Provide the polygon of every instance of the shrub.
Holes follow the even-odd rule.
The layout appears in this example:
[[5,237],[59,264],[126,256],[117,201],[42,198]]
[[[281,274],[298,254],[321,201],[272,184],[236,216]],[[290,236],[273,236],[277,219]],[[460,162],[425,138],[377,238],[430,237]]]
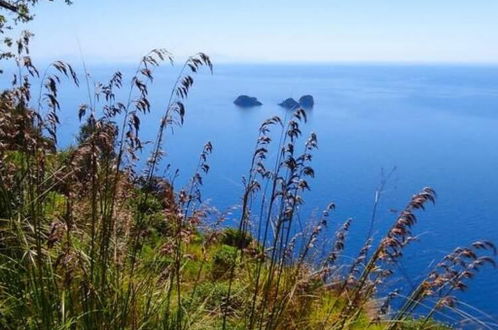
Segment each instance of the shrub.
[[218,248],[213,257],[212,266],[212,278],[217,280],[219,279],[228,278],[230,272],[236,264],[237,249],[231,246],[226,245],[222,245],[222,246]]
[[241,249],[245,249],[246,248],[250,245],[253,240],[252,236],[249,233],[243,232],[233,228],[228,228],[223,231],[223,233],[221,241],[223,244],[227,245]]

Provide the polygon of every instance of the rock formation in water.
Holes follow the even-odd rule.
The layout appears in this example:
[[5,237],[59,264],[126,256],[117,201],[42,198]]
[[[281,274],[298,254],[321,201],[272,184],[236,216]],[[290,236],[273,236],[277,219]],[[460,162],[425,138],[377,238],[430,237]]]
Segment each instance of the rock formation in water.
[[300,105],[299,103],[292,98],[287,98],[287,99],[280,103],[279,105],[287,109],[292,110],[293,110],[299,107]]
[[261,106],[262,104],[256,97],[252,97],[245,95],[240,95],[233,103],[238,106],[241,107],[246,108],[250,107]]
[[304,95],[299,99],[299,103],[301,107],[305,109],[309,109],[313,108],[314,104],[314,99],[312,95]]

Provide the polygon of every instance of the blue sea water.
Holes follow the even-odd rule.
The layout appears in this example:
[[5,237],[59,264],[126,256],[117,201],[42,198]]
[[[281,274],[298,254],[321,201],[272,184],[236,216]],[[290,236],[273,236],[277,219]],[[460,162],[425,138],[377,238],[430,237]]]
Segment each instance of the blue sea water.
[[[349,217],[353,218],[347,253],[354,256],[364,241],[371,215],[375,191],[381,179],[381,169],[388,171],[395,166],[396,170],[387,185],[379,206],[375,233],[378,238],[392,223],[396,215],[389,210],[403,208],[411,196],[425,186],[433,187],[438,193],[437,203],[419,215],[419,222],[413,230],[421,238],[406,250],[400,271],[403,276],[392,280],[394,286],[406,288],[421,280],[435,263],[454,248],[482,238],[498,242],[498,67],[485,66],[407,65],[336,65],[217,65],[212,75],[205,72],[195,76],[195,84],[188,100],[185,123],[166,138],[167,160],[175,168],[181,169],[179,182],[185,182],[195,169],[202,146],[208,141],[212,142],[214,151],[209,161],[211,170],[205,181],[202,197],[220,210],[239,204],[242,188],[241,177],[247,172],[259,125],[265,119],[275,115],[288,116],[288,112],[276,105],[287,97],[299,98],[302,94],[313,94],[317,103],[308,113],[309,120],[304,131],[318,133],[319,147],[312,164],[317,176],[310,182],[311,191],[305,194],[305,204],[301,211],[302,222],[315,210],[323,208],[332,200],[337,206],[325,236],[329,239],[339,224]],[[489,268],[482,271],[469,283],[470,287],[460,300],[482,311],[470,310],[477,318],[490,322],[497,322],[498,310],[498,272]],[[164,67],[158,71],[151,92],[153,112],[142,119],[142,135],[152,140],[179,68]],[[77,131],[77,105],[85,101],[86,89],[63,89],[60,139],[64,145],[72,142]],[[118,67],[129,78],[134,69],[117,65],[89,67],[94,78],[103,81]],[[255,96],[265,105],[250,109],[239,109],[231,103],[240,93]],[[469,307],[462,304],[461,308],[469,311]]]

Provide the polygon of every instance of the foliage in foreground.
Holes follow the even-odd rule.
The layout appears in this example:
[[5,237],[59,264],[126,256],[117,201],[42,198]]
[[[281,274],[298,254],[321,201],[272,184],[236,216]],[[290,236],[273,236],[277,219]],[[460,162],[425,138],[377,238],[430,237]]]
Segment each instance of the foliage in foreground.
[[[417,220],[416,213],[435,201],[435,192],[428,187],[412,197],[380,241],[367,240],[355,260],[346,265],[341,257],[351,225],[350,219],[339,228],[323,259],[316,259],[318,241],[335,206],[331,203],[318,218],[309,220],[310,229],[297,233],[295,224],[309,177],[315,176],[311,162],[318,138],[313,134],[302,144],[300,126],[306,119],[306,112],[298,109],[287,123],[277,117],[270,118],[261,125],[242,194],[240,211],[235,214],[220,214],[202,204],[200,190],[204,176],[209,172],[208,158],[214,147],[208,142],[199,156],[198,169],[185,188],[173,187],[174,178],[163,178],[156,174],[161,170],[167,128],[183,123],[185,111],[184,101],[193,85],[195,75],[203,66],[212,69],[211,60],[202,52],[188,59],[167,102],[150,155],[145,164],[138,163],[144,144],[140,138],[141,118],[151,110],[148,92],[155,68],[172,57],[164,50],[154,50],[142,59],[129,85],[128,99],[118,100],[118,91],[126,87],[119,71],[106,83],[88,87],[91,97],[78,111],[82,126],[77,145],[63,151],[56,150],[60,107],[58,99],[60,81],[67,79],[79,86],[78,74],[67,64],[57,60],[41,76],[29,57],[28,49],[30,34],[25,33],[17,43],[16,55],[11,55],[17,66],[12,85],[0,95],[0,326],[4,328],[169,329],[283,329],[345,329],[444,328],[432,320],[437,313],[449,309],[459,311],[454,292],[462,289],[481,267],[495,262],[487,253],[496,253],[495,247],[488,241],[473,242],[469,247],[456,249],[442,260],[411,293],[405,296],[394,293],[382,299],[378,296],[384,282],[395,273],[404,248],[414,240],[411,231]],[[238,216],[238,228],[223,229],[224,220]],[[32,95],[32,81],[42,80],[40,95]],[[389,308],[393,298],[403,301],[398,309]]]

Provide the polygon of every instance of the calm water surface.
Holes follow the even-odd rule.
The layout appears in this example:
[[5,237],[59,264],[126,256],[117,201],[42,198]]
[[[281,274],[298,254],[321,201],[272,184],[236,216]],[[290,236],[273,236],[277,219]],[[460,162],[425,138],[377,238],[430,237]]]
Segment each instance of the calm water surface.
[[[470,66],[333,65],[327,66],[239,65],[216,65],[214,75],[199,74],[187,104],[186,125],[167,138],[168,162],[182,171],[178,182],[184,182],[195,169],[202,146],[208,140],[214,144],[214,152],[210,159],[211,170],[205,181],[202,197],[221,210],[239,203],[242,190],[241,177],[247,172],[259,125],[265,119],[276,114],[284,117],[288,114],[276,104],[288,97],[298,98],[304,94],[312,94],[316,101],[305,130],[317,132],[320,147],[313,161],[316,177],[311,183],[312,191],[306,194],[301,214],[302,218],[334,201],[337,206],[327,237],[348,217],[354,218],[348,252],[352,257],[362,244],[367,230],[376,188],[379,184],[381,169],[397,168],[380,202],[376,228],[378,238],[392,222],[395,216],[390,210],[403,208],[411,195],[428,185],[438,192],[437,204],[419,216],[419,222],[414,231],[421,239],[407,249],[400,271],[405,276],[394,281],[394,286],[407,288],[428,273],[431,265],[457,246],[468,244],[478,239],[498,240],[498,67]],[[489,314],[498,316],[498,271],[489,268],[481,272],[461,300]],[[177,72],[175,68],[163,68],[158,73],[151,96],[156,109],[143,121],[143,136],[153,138],[163,108]],[[66,107],[62,114],[62,140],[67,144],[74,140],[77,105],[85,100],[86,90],[73,90],[64,92],[63,101]],[[231,103],[240,94],[256,95],[264,104],[261,108],[238,109]],[[96,79],[103,80],[118,68],[130,77],[131,67],[96,67],[90,69]],[[491,322],[489,317],[474,311],[474,315]]]

